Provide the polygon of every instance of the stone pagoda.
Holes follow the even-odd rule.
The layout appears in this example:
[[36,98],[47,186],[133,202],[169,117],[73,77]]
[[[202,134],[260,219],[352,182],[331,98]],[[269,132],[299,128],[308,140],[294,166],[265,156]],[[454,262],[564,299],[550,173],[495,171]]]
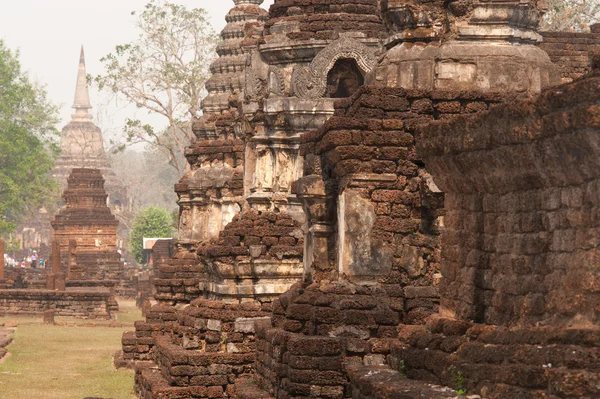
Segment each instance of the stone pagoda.
[[117,228],[119,223],[107,205],[107,195],[104,189],[104,179],[99,169],[92,169],[74,168],[67,181],[67,188],[62,195],[66,205],[59,212],[51,223],[54,230],[54,240],[59,242],[63,260],[69,259],[68,278],[78,280],[96,280],[111,279],[118,280],[122,276],[123,268],[117,248]]
[[124,187],[120,184],[111,168],[104,146],[101,129],[93,123],[90,112],[91,106],[87,81],[84,50],[82,46],[81,51],[73,106],[75,110],[71,122],[62,129],[61,140],[61,154],[57,160],[53,175],[61,183],[63,191],[67,183],[67,179],[74,168],[91,168],[100,170],[106,182],[106,190],[108,194],[108,203],[110,207],[117,216],[123,212],[127,212],[129,201]]
[[[244,135],[236,127],[241,116],[239,107],[243,98],[249,54],[257,45],[268,13],[260,6],[263,0],[234,0],[234,6],[226,16],[227,24],[221,33],[222,41],[217,47],[218,57],[211,66],[212,77],[206,83],[208,95],[202,103],[203,116],[193,123],[193,130],[198,139],[187,148],[186,154],[191,170],[174,186],[179,198],[180,214],[178,250],[170,265],[161,267],[158,278],[156,300],[171,304],[186,302],[197,296],[231,295],[238,300],[238,291],[228,289],[228,284],[223,282],[234,277],[231,267],[222,269],[205,256],[202,261],[197,253],[200,247],[203,252],[218,253],[223,257],[228,249],[210,250],[214,246],[219,246],[221,232],[247,205],[244,179],[245,149]],[[249,259],[246,246],[246,253],[242,255],[243,250],[238,250],[240,256],[244,255]],[[250,276],[244,274],[237,277],[245,279]],[[235,245],[243,245],[239,240]]]
[[[135,387],[138,398],[186,397],[199,398],[455,398],[467,392],[487,398],[591,398],[599,395],[598,220],[598,72],[569,85],[548,89],[559,82],[555,67],[538,45],[541,39],[536,29],[545,2],[533,0],[464,1],[386,0],[275,0],[257,43],[246,24],[244,41],[222,43],[219,55],[247,54],[243,97],[225,90],[233,80],[218,76],[210,81],[215,123],[199,122],[195,129],[199,138],[186,153],[199,180],[181,181],[180,193],[206,193],[183,218],[179,229],[190,233],[189,250],[162,269],[156,284],[159,302],[134,331],[124,334],[122,364],[137,364]],[[233,192],[241,196],[240,211],[227,222],[215,208]],[[205,226],[214,215],[220,224],[208,233]],[[595,38],[585,50],[594,50]]]

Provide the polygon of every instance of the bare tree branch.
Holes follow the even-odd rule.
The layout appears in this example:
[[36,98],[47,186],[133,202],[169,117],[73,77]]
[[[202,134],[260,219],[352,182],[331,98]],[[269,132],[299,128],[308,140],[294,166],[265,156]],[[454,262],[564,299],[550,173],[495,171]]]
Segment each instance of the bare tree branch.
[[199,116],[201,99],[205,96],[204,84],[209,74],[209,66],[215,56],[215,47],[218,39],[207,19],[207,13],[202,9],[189,9],[173,3],[151,0],[138,16],[137,24],[140,34],[136,42],[117,46],[114,52],[101,58],[105,68],[105,73],[93,79],[99,88],[113,93],[139,108],[164,117],[166,125],[153,127],[139,120],[127,120],[124,127],[125,139],[119,148],[138,143],[145,143],[155,148],[167,158],[170,165],[176,170],[180,177],[185,173],[185,161],[181,155],[194,137],[190,127],[193,118]]

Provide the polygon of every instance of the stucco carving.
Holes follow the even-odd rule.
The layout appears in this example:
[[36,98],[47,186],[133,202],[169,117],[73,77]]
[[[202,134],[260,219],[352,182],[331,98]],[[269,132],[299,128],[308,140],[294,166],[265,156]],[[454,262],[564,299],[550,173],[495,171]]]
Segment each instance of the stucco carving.
[[292,76],[292,82],[293,94],[299,98],[308,99],[314,99],[324,97],[327,87],[327,74],[339,59],[354,59],[364,76],[371,71],[375,66],[377,59],[375,50],[350,37],[342,36],[341,38],[331,43],[317,54],[317,55],[308,66],[296,66],[293,71]]
[[270,66],[269,71],[269,93],[279,97],[284,96],[285,86],[285,82],[284,75],[281,69],[275,66]]
[[246,88],[245,92],[247,100],[252,101],[257,101],[265,96],[267,87],[267,82],[255,73],[252,68],[247,68],[245,74]]
[[258,101],[266,96],[268,89],[268,65],[262,60],[258,51],[256,51],[248,56],[246,64],[245,77],[245,99],[251,101]]

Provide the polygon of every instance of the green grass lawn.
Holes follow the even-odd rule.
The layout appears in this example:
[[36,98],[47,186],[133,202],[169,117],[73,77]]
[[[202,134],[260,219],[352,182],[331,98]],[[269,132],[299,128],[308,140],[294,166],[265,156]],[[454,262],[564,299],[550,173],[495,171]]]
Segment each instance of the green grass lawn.
[[[112,356],[121,346],[121,336],[124,331],[133,329],[133,321],[143,319],[133,301],[119,300],[120,309],[125,312],[117,314],[117,322],[126,324],[128,327],[110,327],[108,321],[77,321],[65,318],[56,318],[56,322],[69,324],[62,326],[43,325],[41,318],[0,317],[0,324],[12,319],[18,323],[17,331],[13,336],[13,342],[8,348],[10,354],[0,366],[0,399],[82,399],[86,396],[119,399],[131,399],[133,395],[133,372],[129,370],[116,370],[112,364]],[[82,326],[82,323],[98,323],[95,327]],[[73,322],[80,324],[74,327]]]

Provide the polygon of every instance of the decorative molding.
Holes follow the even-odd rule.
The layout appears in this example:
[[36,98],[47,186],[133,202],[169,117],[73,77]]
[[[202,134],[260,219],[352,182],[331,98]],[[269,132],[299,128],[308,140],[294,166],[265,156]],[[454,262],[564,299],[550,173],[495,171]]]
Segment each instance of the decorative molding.
[[280,97],[284,96],[285,88],[285,84],[284,75],[282,71],[279,67],[274,66],[270,66],[269,71],[269,93]]
[[267,66],[260,58],[260,54],[256,51],[248,56],[246,65],[245,76],[245,98],[250,101],[255,102],[263,98],[265,98],[268,92],[268,75],[264,73]]
[[319,52],[308,66],[296,66],[293,71],[292,76],[292,82],[293,94],[299,98],[306,99],[312,99],[321,98],[325,96],[327,85],[327,75],[339,59],[354,59],[362,73],[366,75],[375,67],[377,59],[376,54],[376,50],[365,45],[357,40],[347,36],[342,36],[341,38],[331,43]]

